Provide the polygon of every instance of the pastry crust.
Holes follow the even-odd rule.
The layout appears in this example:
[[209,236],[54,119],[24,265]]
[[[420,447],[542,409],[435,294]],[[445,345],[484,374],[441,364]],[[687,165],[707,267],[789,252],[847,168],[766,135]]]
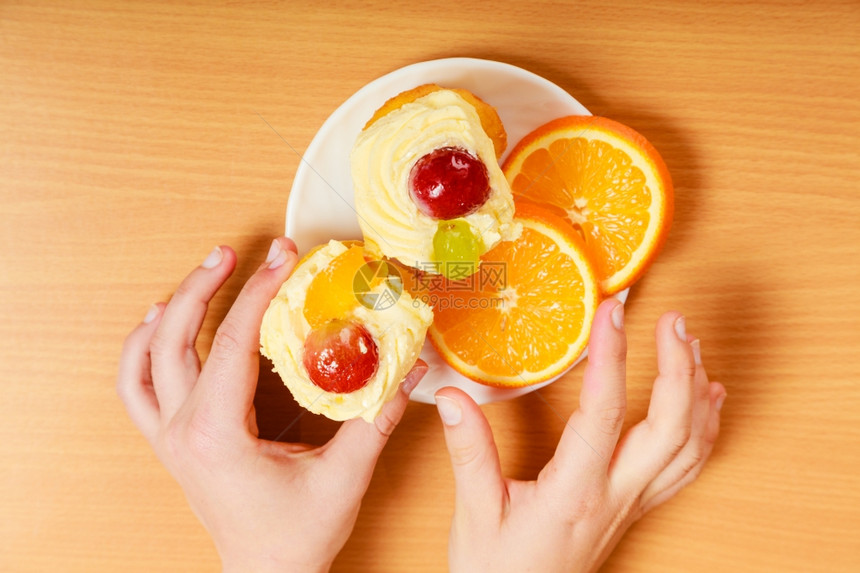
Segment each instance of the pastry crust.
[[447,88],[434,84],[425,84],[403,92],[387,100],[374,114],[362,129],[365,130],[379,119],[407,104],[436,91],[447,89],[455,92],[473,106],[478,114],[483,129],[493,142],[497,160],[501,158],[507,145],[507,134],[496,109],[468,90],[457,88]]

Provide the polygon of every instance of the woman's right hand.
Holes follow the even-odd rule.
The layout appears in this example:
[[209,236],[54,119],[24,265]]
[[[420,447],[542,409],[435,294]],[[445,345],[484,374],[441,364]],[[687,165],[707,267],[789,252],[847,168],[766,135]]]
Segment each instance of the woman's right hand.
[[504,479],[490,427],[477,404],[462,391],[444,387],[435,396],[453,466],[456,488],[455,509],[449,542],[449,563],[451,572],[575,572],[597,570],[631,524],[647,512],[675,495],[699,475],[719,434],[720,407],[727,393],[721,383],[709,382],[700,358],[699,341],[686,334],[684,317],[673,311],[660,317],[656,331],[659,374],[655,381],[647,417],[619,439],[626,411],[626,339],[623,327],[623,303],[611,298],[601,304],[594,321],[578,410],[570,417],[555,454],[534,482]]

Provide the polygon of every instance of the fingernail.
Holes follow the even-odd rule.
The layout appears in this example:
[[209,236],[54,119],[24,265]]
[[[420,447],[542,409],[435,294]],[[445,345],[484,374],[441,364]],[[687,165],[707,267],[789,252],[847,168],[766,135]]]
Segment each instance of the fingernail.
[[159,307],[155,304],[153,304],[148,311],[143,320],[143,324],[148,324],[152,322],[157,316],[159,312]]
[[435,400],[440,417],[445,425],[450,426],[454,426],[461,422],[462,412],[458,403],[452,399],[442,396],[436,396]]
[[690,343],[693,351],[694,359],[696,365],[702,365],[700,347],[700,342],[698,338]]
[[624,322],[624,303],[619,303],[611,312],[611,320],[614,327],[619,331],[623,330]]
[[275,259],[269,264],[268,268],[271,270],[276,269],[281,266],[285,263],[288,257],[287,251],[281,250]]
[[716,399],[715,407],[718,413],[720,411],[722,407],[727,394],[724,393]]
[[410,395],[411,393],[424,376],[429,368],[427,364],[422,361],[418,361],[412,368],[405,378],[401,386],[402,390],[406,395]]
[[265,262],[266,264],[273,262],[281,251],[281,247],[279,242],[277,240],[273,240],[267,255]]
[[277,240],[274,240],[270,248],[264,265],[268,265],[268,269],[272,270],[280,267],[286,262],[289,255],[287,251],[283,248]]
[[222,261],[223,255],[222,250],[217,245],[209,254],[200,266],[207,269],[211,269],[215,267]]
[[674,327],[676,334],[681,341],[687,342],[686,331],[685,320],[684,316],[679,316],[674,323]]
[[276,269],[284,264],[288,257],[288,252],[282,248],[279,242],[275,240],[270,248],[264,265],[268,264],[268,269],[272,270]]

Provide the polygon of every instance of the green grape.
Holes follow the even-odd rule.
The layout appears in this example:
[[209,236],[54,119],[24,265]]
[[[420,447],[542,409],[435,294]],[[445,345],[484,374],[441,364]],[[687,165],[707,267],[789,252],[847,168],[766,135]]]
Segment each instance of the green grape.
[[434,262],[439,263],[441,273],[451,280],[464,279],[477,272],[480,262],[479,258],[485,249],[483,242],[469,223],[464,218],[440,221],[433,239],[434,255]]

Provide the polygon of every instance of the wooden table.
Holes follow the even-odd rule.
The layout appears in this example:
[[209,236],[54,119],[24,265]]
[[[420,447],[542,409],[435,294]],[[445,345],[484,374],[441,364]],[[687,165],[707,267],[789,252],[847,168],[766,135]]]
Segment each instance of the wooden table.
[[[233,244],[240,256],[239,269],[216,300],[200,341],[205,348],[216,325],[284,222],[284,207],[300,158],[261,119],[261,115],[301,154],[328,115],[364,83],[402,66],[427,59],[464,55],[507,61],[555,81],[596,114],[618,119],[644,133],[662,153],[676,181],[676,219],[667,246],[648,274],[631,292],[628,314],[630,424],[643,416],[655,369],[654,320],[672,307],[687,314],[689,330],[699,336],[709,373],[728,387],[721,439],[705,472],[693,486],[634,526],[604,568],[608,571],[856,571],[860,561],[860,162],[860,4],[847,2],[595,2],[567,4],[430,2],[406,9],[393,4],[240,2],[181,7],[168,3],[3,3],[0,7],[0,436],[0,571],[213,571],[219,566],[213,546],[175,484],[125,415],[113,388],[121,340],[154,301],[166,299],[180,279],[217,243]],[[450,469],[435,408],[413,403],[381,459],[353,536],[336,562],[335,571],[443,571],[453,490]],[[576,405],[582,366],[536,395],[486,406],[508,476],[533,478],[550,456],[564,424],[552,411],[570,412]],[[258,398],[264,432],[276,432],[295,409],[275,380],[263,379]],[[292,438],[320,442],[332,434],[334,425],[307,415]]]

